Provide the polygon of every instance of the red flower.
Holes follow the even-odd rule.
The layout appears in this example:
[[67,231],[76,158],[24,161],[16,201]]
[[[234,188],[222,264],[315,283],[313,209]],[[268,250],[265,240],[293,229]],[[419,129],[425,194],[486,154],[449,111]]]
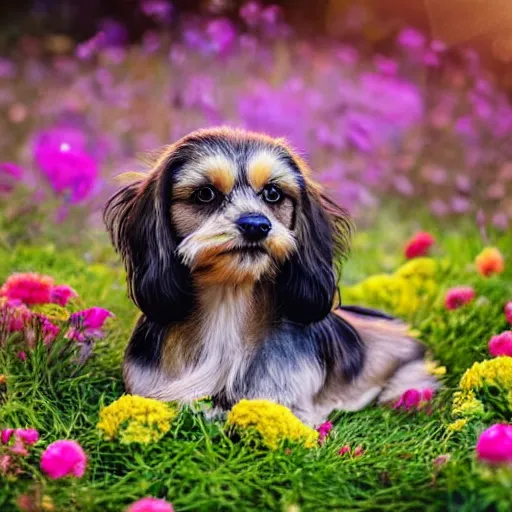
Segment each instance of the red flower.
[[53,280],[50,276],[45,276],[35,273],[16,273],[11,275],[0,289],[0,296],[4,296],[9,300],[18,300],[27,305],[40,304],[49,303],[53,286]]
[[430,248],[435,242],[434,237],[430,233],[426,232],[418,232],[406,243],[405,250],[405,255],[407,259],[409,259],[421,256],[425,256]]
[[459,308],[464,305],[474,300],[476,294],[473,288],[468,286],[458,286],[460,287],[455,287],[449,290],[448,291],[445,297],[445,307],[450,310],[454,310]]
[[512,331],[506,331],[498,335],[492,337],[488,344],[490,354],[495,357],[502,356],[508,356],[512,357]]

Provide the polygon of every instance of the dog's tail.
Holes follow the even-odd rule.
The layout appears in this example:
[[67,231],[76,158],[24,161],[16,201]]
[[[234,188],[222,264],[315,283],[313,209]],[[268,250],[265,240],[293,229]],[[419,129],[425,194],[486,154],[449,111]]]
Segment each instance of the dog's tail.
[[360,378],[371,381],[382,386],[382,391],[379,396],[379,402],[387,402],[396,400],[407,390],[413,388],[417,389],[438,388],[439,383],[435,376],[431,375],[427,368],[425,360],[425,346],[411,334],[409,325],[397,319],[382,312],[357,306],[341,306],[334,312],[352,326],[358,334],[366,348],[366,361],[364,369]]

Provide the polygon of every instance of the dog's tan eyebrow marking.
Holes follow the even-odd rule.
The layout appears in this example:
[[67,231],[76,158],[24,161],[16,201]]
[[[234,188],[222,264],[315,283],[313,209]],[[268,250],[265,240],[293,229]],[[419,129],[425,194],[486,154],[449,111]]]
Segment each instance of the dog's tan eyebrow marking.
[[267,151],[261,151],[255,155],[248,161],[247,168],[247,178],[251,186],[256,192],[260,192],[267,183],[274,183],[293,195],[298,196],[300,192],[299,184],[292,170],[276,155]]
[[204,157],[186,164],[181,170],[174,186],[173,192],[175,199],[186,199],[198,187],[210,184],[226,195],[231,192],[235,184],[238,172],[235,163],[226,157],[221,155],[214,155]]

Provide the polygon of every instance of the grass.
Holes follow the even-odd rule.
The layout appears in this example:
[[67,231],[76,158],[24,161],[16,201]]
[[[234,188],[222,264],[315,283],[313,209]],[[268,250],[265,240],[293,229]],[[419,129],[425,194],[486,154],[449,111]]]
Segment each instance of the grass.
[[[332,417],[336,428],[323,446],[312,451],[297,447],[271,452],[256,442],[251,443],[227,437],[222,423],[209,421],[186,407],[173,423],[172,430],[158,443],[144,447],[103,441],[96,431],[99,409],[124,393],[120,369],[123,350],[138,312],[126,298],[123,275],[116,258],[101,235],[76,247],[63,249],[48,245],[6,245],[0,249],[0,281],[15,271],[36,271],[54,276],[57,283],[68,283],[77,290],[85,306],[99,305],[117,314],[107,337],[96,346],[94,356],[81,368],[59,355],[60,339],[49,353],[39,347],[23,362],[16,358],[16,349],[8,347],[0,351],[0,372],[8,377],[0,408],[0,427],[36,427],[43,436],[24,463],[25,475],[0,479],[0,511],[7,512],[17,510],[15,503],[19,494],[36,492],[49,497],[56,511],[122,511],[130,502],[147,495],[167,498],[177,510],[293,510],[296,505],[303,511],[332,510],[414,510],[509,511],[512,507],[512,494],[505,484],[485,478],[473,454],[477,436],[488,425],[476,420],[460,432],[449,432],[451,395],[463,371],[475,361],[486,359],[489,336],[507,329],[502,310],[504,303],[512,298],[512,263],[501,276],[488,279],[479,276],[470,265],[484,245],[474,225],[459,224],[451,229],[428,222],[399,222],[392,216],[379,220],[376,226],[357,235],[351,260],[345,265],[344,282],[349,285],[375,273],[395,270],[402,261],[401,248],[405,239],[419,227],[433,231],[438,241],[434,257],[447,263],[438,294],[433,306],[411,318],[436,359],[447,367],[446,386],[434,402],[433,414],[420,413],[408,414],[376,406],[357,413],[337,413]],[[88,473],[81,479],[51,481],[42,475],[37,462],[48,443],[61,438],[76,439],[89,456]],[[451,313],[442,308],[441,297],[448,286],[470,284],[487,300]],[[491,234],[492,242],[506,255],[512,255],[512,241],[509,236]],[[364,446],[362,457],[338,456],[338,449],[345,444]],[[446,453],[452,457],[442,468],[435,465],[435,458]]]

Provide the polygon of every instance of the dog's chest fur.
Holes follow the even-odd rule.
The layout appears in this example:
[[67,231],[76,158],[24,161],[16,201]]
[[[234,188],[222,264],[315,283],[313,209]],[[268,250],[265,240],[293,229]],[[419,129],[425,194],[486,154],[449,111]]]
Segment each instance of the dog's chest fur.
[[230,395],[236,381],[245,371],[251,360],[257,336],[259,322],[254,309],[254,300],[252,287],[212,286],[202,291],[197,312],[183,325],[172,330],[166,344],[163,371],[171,369],[176,379],[174,391],[177,397],[185,399],[194,396],[213,395],[221,391]]

